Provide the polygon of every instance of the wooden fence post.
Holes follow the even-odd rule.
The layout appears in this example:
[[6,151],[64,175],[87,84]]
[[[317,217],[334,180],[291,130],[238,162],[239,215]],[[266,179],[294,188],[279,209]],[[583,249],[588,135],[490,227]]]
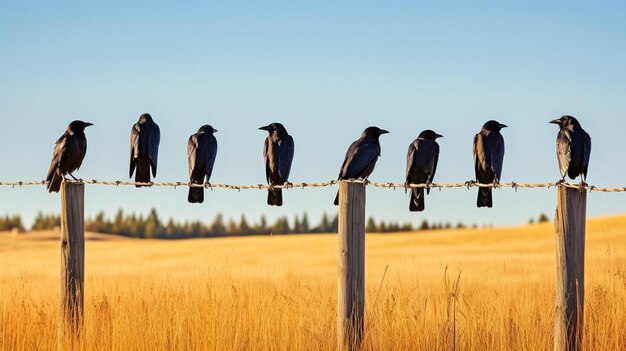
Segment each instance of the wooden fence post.
[[338,293],[337,328],[338,348],[342,350],[358,350],[363,338],[365,288],[365,185],[361,183],[351,183],[343,181],[339,185],[338,232],[339,239],[338,249]]
[[85,247],[84,230],[84,184],[80,183],[63,182],[61,189],[61,257],[60,292],[60,314],[58,334],[59,340],[59,349],[67,350],[73,348],[67,346],[78,340],[82,328],[83,318],[84,284],[84,251]]
[[558,204],[555,218],[556,240],[556,287],[555,310],[554,351],[577,351],[582,349],[584,306],[584,266],[586,210],[587,191],[561,186],[558,186]]

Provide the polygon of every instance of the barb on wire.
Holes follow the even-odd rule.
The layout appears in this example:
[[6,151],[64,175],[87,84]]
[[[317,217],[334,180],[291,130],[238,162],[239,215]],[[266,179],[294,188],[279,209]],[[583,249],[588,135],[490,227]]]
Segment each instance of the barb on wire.
[[[268,185],[264,184],[248,185],[237,185],[210,183],[202,184],[192,184],[188,182],[151,182],[147,183],[126,181],[101,181],[93,179],[91,180],[64,180],[69,183],[118,186],[138,186],[136,185],[151,187],[195,187],[215,189],[248,190],[254,189],[259,190],[274,189],[317,188],[333,186],[343,181],[353,183],[358,183],[366,185],[370,185],[379,188],[398,189],[415,188],[436,188],[440,189],[463,188],[511,188],[516,191],[520,188],[541,188],[564,187],[576,189],[585,189],[594,192],[626,192],[626,187],[599,187],[585,183],[579,184],[570,184],[566,182],[538,183],[522,183],[516,182],[492,184],[484,184],[473,181],[469,181],[461,183],[432,183],[414,184],[383,182],[377,182],[365,179],[335,180],[313,183],[287,183],[283,185]],[[38,185],[46,185],[47,181],[12,181],[4,182],[0,181],[0,186],[7,186],[18,187]]]

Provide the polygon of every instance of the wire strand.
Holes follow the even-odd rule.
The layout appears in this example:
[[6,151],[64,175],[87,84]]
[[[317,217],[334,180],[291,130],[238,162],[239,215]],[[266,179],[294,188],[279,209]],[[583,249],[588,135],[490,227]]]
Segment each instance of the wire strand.
[[[379,188],[396,189],[423,188],[437,189],[466,188],[511,188],[515,190],[522,188],[541,188],[564,187],[583,190],[587,190],[595,192],[626,192],[626,187],[599,187],[584,183],[576,184],[572,184],[565,182],[541,183],[519,183],[515,182],[495,184],[484,184],[473,181],[469,181],[462,183],[431,183],[415,184],[395,183],[389,182],[385,183],[361,179],[339,180],[332,180],[324,182],[306,183],[286,183],[283,185],[269,185],[265,184],[247,185],[214,184],[210,183],[200,184],[192,184],[189,182],[151,182],[147,183],[126,181],[101,181],[93,179],[94,180],[65,180],[65,182],[76,184],[103,185],[112,186],[135,186],[158,187],[188,187],[212,189],[250,190],[265,190],[269,189],[318,188],[333,186],[341,182],[358,183],[369,185]],[[0,181],[0,186],[9,186],[16,187],[40,185],[46,185],[47,181],[14,181],[4,182]]]

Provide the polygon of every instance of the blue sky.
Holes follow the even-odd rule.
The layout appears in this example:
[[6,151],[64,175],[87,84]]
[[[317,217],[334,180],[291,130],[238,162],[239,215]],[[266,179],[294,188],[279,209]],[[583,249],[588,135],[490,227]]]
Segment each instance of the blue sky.
[[[75,174],[85,179],[127,180],[130,128],[142,112],[149,112],[162,129],[158,181],[187,180],[186,142],[189,135],[208,122],[218,129],[219,150],[212,179],[215,183],[258,184],[264,181],[261,151],[265,134],[256,128],[274,121],[283,123],[295,139],[296,151],[291,182],[335,180],[347,146],[368,126],[375,125],[392,132],[382,137],[382,154],[371,180],[403,182],[407,145],[424,129],[432,129],[443,135],[437,182],[460,182],[473,178],[471,149],[473,136],[489,118],[511,126],[503,131],[506,143],[503,181],[532,182],[556,181],[558,175],[555,152],[556,127],[547,122],[564,114],[575,115],[594,140],[588,182],[601,186],[626,186],[623,133],[626,116],[626,27],[624,2],[417,2],[413,1],[225,2],[75,2],[3,1],[0,5],[0,137],[0,180],[39,180],[45,177],[54,143],[72,119],[82,119],[96,124],[87,130],[89,149],[82,168]],[[89,216],[103,209],[112,215],[118,208],[146,213],[153,206],[166,218],[212,220],[217,211],[238,219],[242,212],[255,222],[262,213],[271,218],[308,212],[315,223],[323,212],[333,212],[334,188],[287,191],[284,208],[265,207],[266,192],[213,190],[202,206],[186,204],[186,189],[145,189],[87,186],[85,207]],[[522,190],[497,190],[494,210],[475,209],[476,190],[431,191],[424,214],[409,213],[405,191],[369,188],[367,211],[373,217],[416,222],[427,220],[508,225],[522,223],[543,212],[553,215],[556,201],[554,189]],[[15,189],[5,187],[0,188],[0,213],[21,213],[29,223],[37,212],[58,212],[59,196],[38,187]],[[626,212],[625,195],[592,193],[587,206],[590,216]]]

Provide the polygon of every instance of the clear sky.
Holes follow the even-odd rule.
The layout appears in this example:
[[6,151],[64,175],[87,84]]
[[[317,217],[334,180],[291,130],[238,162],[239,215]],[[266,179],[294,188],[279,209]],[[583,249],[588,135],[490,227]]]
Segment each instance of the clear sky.
[[[212,179],[214,183],[258,184],[264,182],[262,146],[266,133],[256,128],[275,121],[284,123],[296,143],[291,182],[335,180],[347,147],[367,126],[375,125],[392,132],[381,137],[382,155],[370,179],[377,181],[403,182],[407,145],[425,128],[444,134],[436,182],[460,182],[472,179],[472,138],[486,120],[494,119],[511,126],[503,131],[507,147],[502,181],[533,182],[555,181],[559,177],[555,154],[556,126],[547,123],[564,114],[575,115],[594,140],[588,182],[600,186],[626,186],[626,166],[624,161],[626,110],[626,6],[624,2],[581,2],[321,1],[240,2],[104,1],[0,1],[0,165],[0,180],[42,180],[46,175],[54,143],[72,119],[81,119],[96,124],[86,130],[89,146],[86,159],[76,175],[85,179],[128,180],[129,130],[142,112],[149,112],[162,129],[158,181],[184,181],[188,179],[186,148],[188,136],[207,123],[218,129],[219,150]],[[308,212],[315,223],[323,212],[333,212],[334,188],[287,191],[284,208],[265,207],[266,192],[215,190],[209,193],[203,206],[186,203],[187,188],[145,189],[86,186],[86,211],[89,216],[103,209],[111,215],[119,208],[145,213],[154,206],[163,217],[212,220],[217,211],[238,219],[243,212],[254,222],[264,212],[270,219]],[[459,221],[505,225],[522,223],[543,212],[553,216],[556,200],[554,189],[496,190],[494,210],[475,209],[476,189],[434,190],[426,201],[426,213],[408,213],[408,199],[403,190],[369,189],[367,215],[403,221]],[[37,211],[58,212],[59,194],[48,194],[43,186],[18,189],[0,187],[0,214],[21,213],[29,224]],[[590,216],[626,212],[626,195],[591,193],[588,206]]]

